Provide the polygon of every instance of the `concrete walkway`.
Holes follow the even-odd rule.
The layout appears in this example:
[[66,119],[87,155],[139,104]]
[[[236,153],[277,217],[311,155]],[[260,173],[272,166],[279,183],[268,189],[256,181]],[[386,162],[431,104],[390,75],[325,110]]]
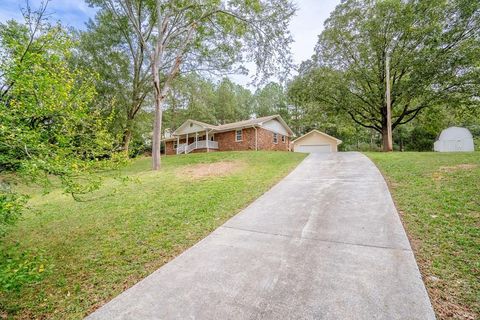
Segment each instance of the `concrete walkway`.
[[287,177],[244,210],[190,249],[92,314],[89,319],[388,319],[435,319],[434,314],[408,241],[387,187],[380,173],[370,160],[359,153],[337,153],[333,154],[311,154]]

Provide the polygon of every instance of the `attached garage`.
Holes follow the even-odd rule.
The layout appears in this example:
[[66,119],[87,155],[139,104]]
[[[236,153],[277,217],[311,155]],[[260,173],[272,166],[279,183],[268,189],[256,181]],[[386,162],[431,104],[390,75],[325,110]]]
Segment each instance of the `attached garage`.
[[342,143],[342,141],[331,136],[325,133],[321,132],[317,130],[313,130],[298,138],[292,142],[294,152],[312,153],[319,153],[338,152],[338,145]]

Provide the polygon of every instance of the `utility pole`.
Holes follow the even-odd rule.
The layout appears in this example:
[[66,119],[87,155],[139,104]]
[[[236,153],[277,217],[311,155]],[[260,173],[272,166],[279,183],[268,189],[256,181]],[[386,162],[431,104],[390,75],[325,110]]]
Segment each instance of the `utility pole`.
[[391,108],[390,82],[390,58],[387,53],[386,62],[386,106],[387,110],[386,115],[387,119],[387,136],[386,145],[384,145],[384,151],[388,152],[393,151],[392,131]]

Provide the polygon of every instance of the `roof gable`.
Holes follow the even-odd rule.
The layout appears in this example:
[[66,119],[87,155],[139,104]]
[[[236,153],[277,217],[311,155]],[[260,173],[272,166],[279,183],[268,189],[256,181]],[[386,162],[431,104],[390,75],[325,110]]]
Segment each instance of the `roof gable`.
[[193,133],[206,130],[210,130],[216,132],[220,132],[229,131],[242,128],[256,126],[261,126],[265,123],[272,120],[277,120],[285,129],[289,136],[293,136],[293,132],[281,117],[280,115],[272,115],[270,116],[262,117],[230,123],[216,126],[198,121],[190,119],[185,121],[182,125],[173,132],[172,135],[181,135],[189,133]]
[[174,135],[178,135],[192,133],[205,130],[208,129],[212,129],[216,127],[212,125],[198,121],[194,120],[188,119],[179,127],[171,134]]
[[313,134],[318,134],[332,140],[336,142],[337,146],[338,145],[342,143],[342,141],[325,133],[315,129],[307,133],[292,141],[292,143],[294,143],[303,139],[304,138]]

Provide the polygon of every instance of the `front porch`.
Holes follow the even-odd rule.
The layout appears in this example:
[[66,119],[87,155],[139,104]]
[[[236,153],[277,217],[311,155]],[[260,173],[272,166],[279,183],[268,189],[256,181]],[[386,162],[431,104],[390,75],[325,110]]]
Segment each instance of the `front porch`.
[[195,150],[201,150],[207,152],[211,150],[217,150],[218,148],[218,143],[217,141],[205,140],[195,140],[195,141],[189,144],[187,143],[179,144],[178,143],[176,149],[175,147],[176,153],[177,154],[183,154],[181,153],[187,154],[194,151]]
[[212,150],[218,150],[218,142],[214,140],[215,126],[195,120],[188,120],[173,132],[170,141],[173,141],[173,145],[169,149],[170,154],[187,154],[193,152],[208,152]]
[[177,135],[176,138],[177,139],[174,148],[176,154],[187,154],[195,151],[198,152],[209,152],[212,150],[218,150],[218,142],[214,141],[215,135],[209,130],[204,130],[198,132],[182,134]]

